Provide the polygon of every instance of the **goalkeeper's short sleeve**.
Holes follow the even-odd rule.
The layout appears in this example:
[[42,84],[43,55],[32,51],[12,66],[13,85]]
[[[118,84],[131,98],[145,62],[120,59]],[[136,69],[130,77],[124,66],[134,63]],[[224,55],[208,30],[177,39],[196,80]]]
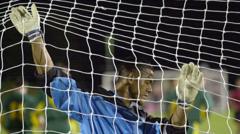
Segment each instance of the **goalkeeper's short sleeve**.
[[50,81],[51,95],[57,108],[69,113],[71,117],[79,121],[81,121],[82,113],[89,114],[91,113],[91,109],[89,105],[89,94],[85,92],[82,92],[79,88],[78,90],[77,84],[75,80],[67,77],[55,77],[51,83]]

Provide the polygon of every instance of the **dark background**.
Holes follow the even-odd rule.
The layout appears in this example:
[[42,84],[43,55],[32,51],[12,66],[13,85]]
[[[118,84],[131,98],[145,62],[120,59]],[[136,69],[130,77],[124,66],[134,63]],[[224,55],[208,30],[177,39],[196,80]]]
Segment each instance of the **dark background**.
[[[240,39],[240,2],[236,1],[232,1],[228,3],[224,1],[207,1],[155,0],[122,0],[117,11],[119,1],[115,0],[100,1],[86,0],[77,0],[69,21],[70,12],[74,5],[74,1],[22,1],[10,2],[1,0],[0,8],[1,54],[1,82],[9,79],[14,80],[21,78],[24,73],[24,79],[32,83],[37,82],[34,76],[35,68],[32,57],[31,48],[25,37],[23,40],[27,42],[21,42],[22,37],[12,25],[9,18],[10,8],[20,5],[29,6],[31,2],[35,2],[41,16],[41,24],[48,50],[56,65],[64,65],[72,69],[71,72],[83,88],[91,88],[92,79],[90,74],[92,69],[94,73],[94,86],[101,84],[101,75],[105,71],[114,70],[111,57],[105,46],[114,24],[112,39],[114,48],[115,62],[119,62],[119,59],[125,60],[129,56],[134,56],[131,50],[131,41],[134,50],[134,54],[138,57],[145,57],[150,60],[157,70],[164,69],[176,70],[184,63],[193,62],[201,65],[205,62],[210,67],[218,70],[222,68],[229,74],[228,86],[230,86],[239,75]],[[153,52],[155,37],[158,36],[156,43],[154,52],[157,63],[153,61]],[[93,64],[93,69],[89,58],[90,49],[92,54],[90,57]],[[69,43],[69,52],[65,51]],[[115,23],[113,23],[114,17],[117,12]],[[90,22],[92,22],[91,28],[89,30]],[[91,17],[94,10],[95,10],[92,19]],[[137,27],[134,27],[136,23],[137,18]],[[98,8],[95,9],[96,3]],[[205,20],[203,24],[204,17],[205,13]],[[159,24],[159,16],[161,16]],[[111,63],[110,65],[105,63]],[[140,7],[142,1],[142,6]]]

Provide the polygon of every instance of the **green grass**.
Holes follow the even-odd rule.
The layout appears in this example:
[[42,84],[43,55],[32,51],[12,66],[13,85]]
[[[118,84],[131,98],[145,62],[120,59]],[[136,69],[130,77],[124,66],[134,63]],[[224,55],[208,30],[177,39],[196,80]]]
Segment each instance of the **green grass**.
[[[236,130],[235,121],[232,119],[228,120],[229,124],[228,126],[227,119],[227,113],[221,114],[223,115],[217,115],[219,114],[212,113],[209,118],[209,124],[207,120],[206,120],[201,124],[200,129],[201,131],[208,132],[211,134],[231,134],[231,129],[233,134],[237,133],[236,132]],[[232,113],[231,116],[232,117],[233,117]],[[224,116],[226,117],[223,117]]]

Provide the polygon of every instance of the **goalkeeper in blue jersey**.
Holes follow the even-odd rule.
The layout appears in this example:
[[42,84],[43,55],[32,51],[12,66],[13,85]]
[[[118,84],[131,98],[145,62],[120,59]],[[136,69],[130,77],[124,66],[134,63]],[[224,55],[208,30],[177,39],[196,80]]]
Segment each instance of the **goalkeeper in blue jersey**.
[[[139,74],[135,66],[127,63],[122,65],[119,71],[120,76],[116,82],[116,91],[108,91],[102,88],[95,89],[90,93],[83,89],[79,89],[75,80],[59,69],[55,68],[50,56],[44,45],[44,42],[41,36],[40,27],[40,18],[36,6],[33,4],[31,8],[31,14],[22,6],[13,8],[10,14],[10,18],[13,24],[21,34],[28,37],[32,45],[32,49],[34,61],[37,65],[42,65],[36,67],[38,74],[43,75],[46,70],[47,72],[47,78],[50,89],[50,94],[52,97],[57,108],[67,112],[71,118],[75,119],[81,123],[81,132],[84,134],[98,133],[99,134],[114,134],[112,133],[122,134],[182,134],[186,133],[187,127],[187,117],[185,116],[189,105],[194,101],[202,82],[202,74],[197,67],[192,63],[183,65],[180,74],[177,88],[176,88],[179,104],[176,110],[169,119],[163,118],[153,118],[143,111],[142,106],[144,101],[152,91],[152,80],[154,72],[153,68],[145,65],[137,65],[141,73],[140,80],[138,80]],[[43,66],[47,64],[47,68]]]

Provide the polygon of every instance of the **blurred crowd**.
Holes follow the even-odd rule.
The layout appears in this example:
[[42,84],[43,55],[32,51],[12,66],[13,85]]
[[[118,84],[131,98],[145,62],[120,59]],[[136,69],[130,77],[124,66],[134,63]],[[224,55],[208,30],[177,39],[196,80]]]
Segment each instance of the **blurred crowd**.
[[42,133],[46,132],[51,134],[52,133],[69,133],[67,132],[75,133],[79,133],[80,129],[76,121],[69,119],[66,112],[61,111],[57,110],[51,98],[47,96],[41,88],[31,88],[27,82],[18,82],[20,79],[16,81],[5,81],[4,86],[1,91],[2,93],[1,97],[2,107],[1,112],[2,110],[1,121],[1,134],[14,133]]

